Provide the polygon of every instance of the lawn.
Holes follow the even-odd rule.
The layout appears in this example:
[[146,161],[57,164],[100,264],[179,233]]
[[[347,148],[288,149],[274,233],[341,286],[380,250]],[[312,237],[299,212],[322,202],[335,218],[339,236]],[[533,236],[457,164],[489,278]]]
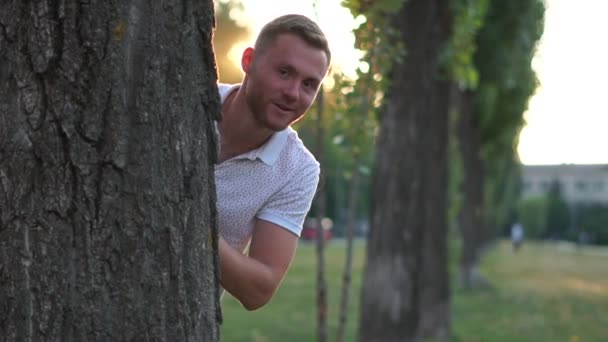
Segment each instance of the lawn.
[[[507,243],[501,243],[490,250],[483,260],[482,272],[489,279],[491,286],[480,291],[463,291],[453,288],[452,315],[453,341],[608,341],[608,248],[590,248],[579,249],[567,244],[556,244],[528,243],[516,254]],[[258,342],[267,341],[311,342],[316,340],[316,258],[314,245],[302,242],[299,247],[293,264],[281,288],[271,303],[256,312],[247,312],[230,296],[226,295],[222,303],[224,319],[221,332],[223,342],[252,341]],[[329,245],[326,252],[329,305],[329,341],[334,340],[338,317],[338,306],[345,249],[343,242],[335,241]],[[359,308],[359,295],[365,250],[364,243],[358,242],[355,247],[353,285],[346,341],[355,341]]]

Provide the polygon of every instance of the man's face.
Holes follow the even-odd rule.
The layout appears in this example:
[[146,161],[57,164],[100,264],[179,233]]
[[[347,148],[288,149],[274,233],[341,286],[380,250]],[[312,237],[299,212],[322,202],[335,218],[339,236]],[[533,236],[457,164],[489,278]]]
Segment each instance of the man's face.
[[246,101],[252,112],[254,117],[262,127],[275,131],[283,130],[302,116],[312,104],[322,81],[326,74],[328,67],[327,58],[323,50],[311,47],[303,40],[294,34],[283,34],[276,39],[273,45],[261,52],[254,51],[252,61],[243,65],[246,75],[245,87],[246,93]]

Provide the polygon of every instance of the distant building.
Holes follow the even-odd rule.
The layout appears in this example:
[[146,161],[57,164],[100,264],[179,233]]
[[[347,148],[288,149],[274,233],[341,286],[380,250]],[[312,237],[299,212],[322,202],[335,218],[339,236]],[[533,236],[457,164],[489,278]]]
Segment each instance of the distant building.
[[585,165],[564,164],[560,165],[523,165],[522,170],[523,185],[522,192],[523,197],[541,196],[547,193],[551,186],[552,182],[557,181],[560,185],[562,197],[570,204],[595,203],[601,203],[608,204],[608,164],[596,165]]

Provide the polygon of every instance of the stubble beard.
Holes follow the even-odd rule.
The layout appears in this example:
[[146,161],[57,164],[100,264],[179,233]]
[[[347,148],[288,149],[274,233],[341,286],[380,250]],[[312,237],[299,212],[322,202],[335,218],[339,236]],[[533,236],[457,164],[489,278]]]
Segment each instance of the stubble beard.
[[[275,132],[283,131],[286,127],[279,127],[275,125],[269,120],[269,116],[264,105],[263,98],[262,96],[257,96],[257,94],[251,94],[251,96],[247,96],[247,103],[252,114],[253,118],[259,127],[265,129]],[[273,106],[272,101],[270,101],[268,106]]]

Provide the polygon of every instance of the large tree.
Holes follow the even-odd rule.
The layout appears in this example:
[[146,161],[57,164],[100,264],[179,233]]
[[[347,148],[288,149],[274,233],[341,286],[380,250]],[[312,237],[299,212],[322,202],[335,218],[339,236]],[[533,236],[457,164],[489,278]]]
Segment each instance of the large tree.
[[178,341],[217,341],[219,314],[213,162],[215,158],[215,139],[212,122],[220,111],[211,39],[214,22],[212,1],[161,1],[85,2],[69,1],[3,1],[0,5],[0,335],[7,341],[122,341],[131,340]]
[[461,278],[465,287],[474,287],[479,279],[478,267],[482,246],[509,222],[509,213],[514,209],[517,192],[519,173],[517,153],[516,149],[519,133],[524,123],[524,113],[537,85],[536,77],[531,64],[537,42],[541,37],[544,25],[544,2],[540,0],[517,0],[509,1],[489,0],[481,28],[475,35],[473,62],[479,76],[479,81],[475,89],[460,92],[459,136],[463,165],[463,202],[461,214],[462,241]]
[[447,258],[447,113],[449,82],[442,76],[440,54],[450,35],[451,19],[448,1],[410,0],[390,19],[399,39],[403,42],[407,51],[404,58],[393,67],[382,113],[380,134],[377,143],[371,216],[371,228],[367,250],[367,262],[364,275],[359,341],[409,341],[424,338],[445,338],[449,330],[449,296]]

